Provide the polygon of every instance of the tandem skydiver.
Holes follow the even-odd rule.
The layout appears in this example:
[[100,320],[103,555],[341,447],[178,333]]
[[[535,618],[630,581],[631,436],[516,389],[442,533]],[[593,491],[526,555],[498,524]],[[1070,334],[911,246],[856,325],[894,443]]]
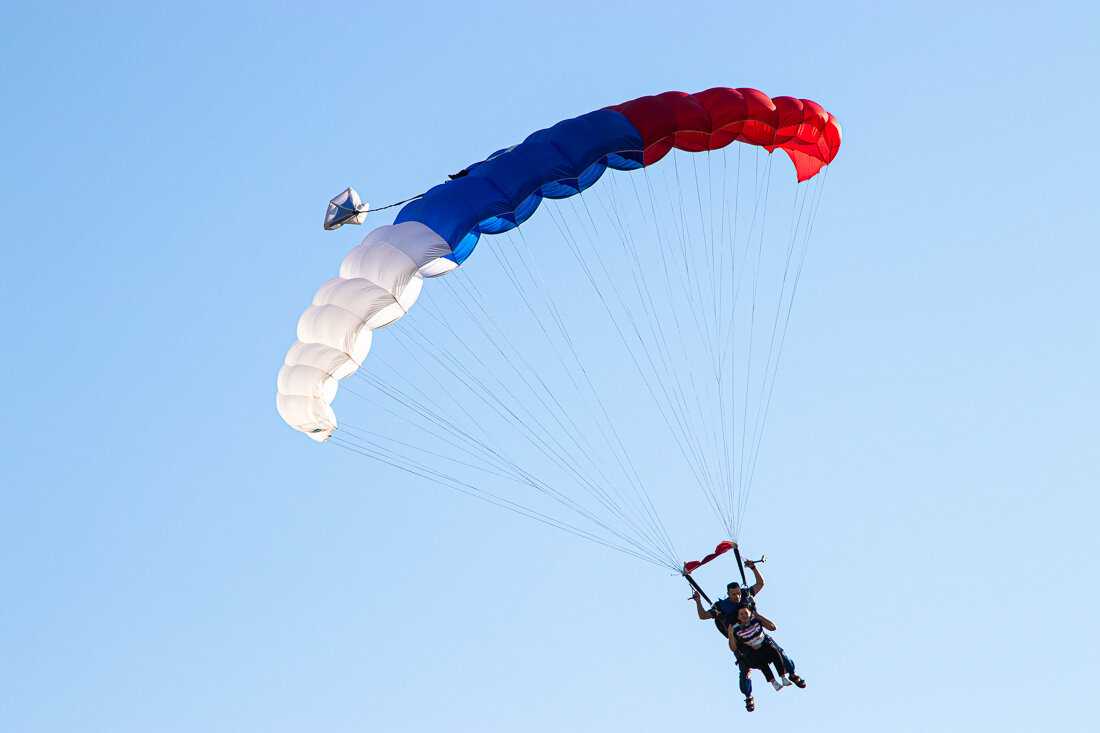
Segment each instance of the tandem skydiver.
[[[704,609],[697,591],[693,593],[692,598],[696,603],[698,617],[702,620],[713,619],[720,632],[726,636],[735,655],[739,670],[739,688],[745,696],[746,709],[751,712],[754,708],[750,675],[751,669],[758,668],[753,662],[759,663],[761,658],[759,654],[751,651],[748,659],[739,649],[737,643],[730,634],[730,628],[738,624],[738,612],[740,608],[746,608],[757,618],[772,625],[770,630],[774,630],[774,624],[756,613],[755,595],[764,587],[764,580],[755,561],[745,559],[744,564],[754,573],[754,585],[743,587],[734,581],[727,585],[727,597],[718,601],[709,609]],[[803,689],[806,685],[806,681],[795,673],[795,664],[772,638],[764,634],[766,646],[774,648],[782,662],[790,682]],[[782,689],[782,684],[775,689]],[[768,656],[767,652],[760,652]]]

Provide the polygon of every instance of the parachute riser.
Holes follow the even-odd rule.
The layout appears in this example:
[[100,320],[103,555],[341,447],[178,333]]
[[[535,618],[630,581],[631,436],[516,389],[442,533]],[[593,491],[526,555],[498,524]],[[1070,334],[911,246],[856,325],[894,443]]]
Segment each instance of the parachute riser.
[[742,585],[747,585],[747,582],[744,570],[744,564],[741,557],[738,546],[734,545],[733,550],[735,554],[736,559],[742,582]]
[[688,573],[682,573],[683,576],[695,591],[705,600],[708,605],[712,605],[712,602],[705,592],[700,587]]

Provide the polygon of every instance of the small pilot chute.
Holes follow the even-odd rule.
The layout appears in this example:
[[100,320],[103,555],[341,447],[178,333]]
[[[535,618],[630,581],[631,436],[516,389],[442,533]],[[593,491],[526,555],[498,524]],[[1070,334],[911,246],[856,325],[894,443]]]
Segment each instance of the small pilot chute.
[[359,195],[353,188],[349,187],[335,197],[330,201],[325,215],[324,230],[335,230],[345,224],[352,224],[359,225],[363,223],[369,210],[369,204],[361,202]]

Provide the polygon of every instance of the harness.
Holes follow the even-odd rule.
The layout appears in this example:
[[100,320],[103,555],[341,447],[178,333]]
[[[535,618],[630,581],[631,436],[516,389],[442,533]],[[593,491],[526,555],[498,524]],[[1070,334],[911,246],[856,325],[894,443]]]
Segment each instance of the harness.
[[755,600],[750,588],[742,587],[741,600],[736,606],[734,610],[732,619],[718,609],[718,604],[730,600],[727,598],[719,601],[712,605],[710,610],[714,615],[714,619],[716,627],[723,636],[728,636],[728,625],[737,623],[736,614],[738,609],[742,607],[747,607],[755,613],[756,607]]

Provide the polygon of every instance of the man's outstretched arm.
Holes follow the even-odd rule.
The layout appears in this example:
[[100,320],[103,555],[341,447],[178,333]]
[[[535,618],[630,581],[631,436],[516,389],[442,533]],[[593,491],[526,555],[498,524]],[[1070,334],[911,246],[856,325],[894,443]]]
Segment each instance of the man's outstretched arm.
[[757,566],[757,563],[751,560],[745,560],[744,563],[746,567],[750,568],[755,578],[755,583],[751,588],[753,595],[758,594],[765,584],[765,582]]

